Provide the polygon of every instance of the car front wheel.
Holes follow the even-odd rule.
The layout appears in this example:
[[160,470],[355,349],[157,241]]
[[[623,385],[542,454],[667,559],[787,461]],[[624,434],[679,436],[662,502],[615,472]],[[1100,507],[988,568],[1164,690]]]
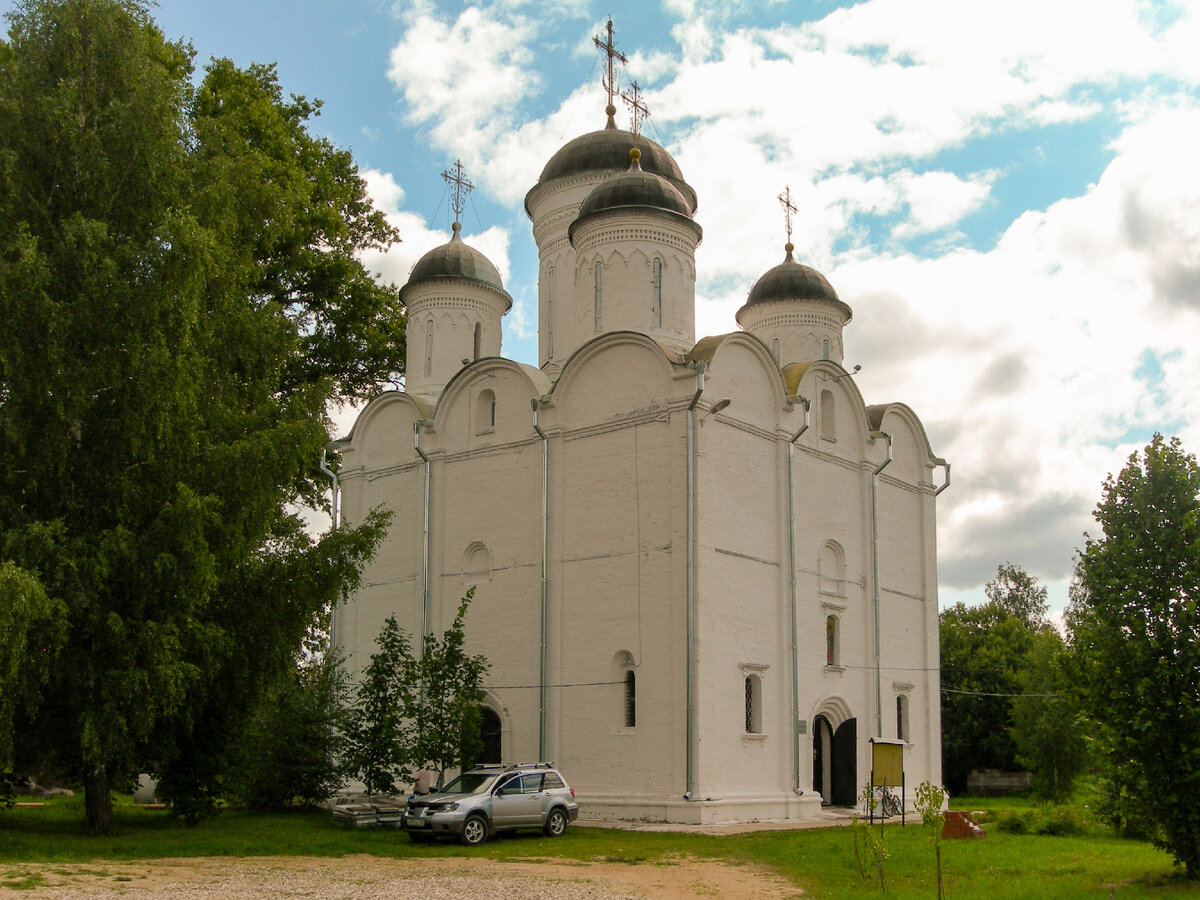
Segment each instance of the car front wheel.
[[487,822],[480,816],[474,814],[465,821],[461,835],[461,842],[468,846],[478,846],[486,841],[488,834]]
[[550,837],[559,837],[563,835],[567,829],[568,821],[566,813],[560,808],[551,810],[545,824],[544,830],[546,835]]

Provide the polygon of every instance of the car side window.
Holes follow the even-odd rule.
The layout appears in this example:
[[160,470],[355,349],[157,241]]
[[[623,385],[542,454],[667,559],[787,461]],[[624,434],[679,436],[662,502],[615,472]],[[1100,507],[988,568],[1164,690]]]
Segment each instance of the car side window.
[[542,788],[545,790],[550,790],[565,787],[561,777],[556,773],[550,772],[545,774]]
[[527,774],[522,777],[522,791],[525,793],[535,793],[542,790],[542,784],[543,776],[540,772],[536,774]]

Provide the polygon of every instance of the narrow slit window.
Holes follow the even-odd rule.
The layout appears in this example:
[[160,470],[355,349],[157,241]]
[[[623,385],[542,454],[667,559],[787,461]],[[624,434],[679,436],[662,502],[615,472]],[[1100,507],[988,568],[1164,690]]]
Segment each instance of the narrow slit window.
[[602,262],[596,261],[594,268],[594,328],[596,332],[600,332],[601,328],[602,275]]
[[554,358],[554,313],[553,308],[555,267],[551,266],[547,269],[546,300],[547,321],[546,325],[547,345],[547,358]]
[[749,734],[756,734],[761,733],[761,679],[756,675],[748,675],[745,679],[745,732]]
[[432,368],[433,342],[433,333],[434,325],[432,320],[428,320],[426,326],[425,345],[424,376],[430,376]]
[[838,624],[836,616],[828,616],[826,622],[826,666],[838,666]]
[[636,676],[634,671],[630,670],[625,673],[624,686],[624,722],[626,728],[636,728]]
[[480,358],[481,352],[481,330],[482,328],[481,323],[476,322],[474,326],[473,345],[473,360],[477,362]]
[[661,259],[655,258],[653,264],[653,290],[652,323],[652,327],[661,327],[662,321],[662,288],[663,266]]

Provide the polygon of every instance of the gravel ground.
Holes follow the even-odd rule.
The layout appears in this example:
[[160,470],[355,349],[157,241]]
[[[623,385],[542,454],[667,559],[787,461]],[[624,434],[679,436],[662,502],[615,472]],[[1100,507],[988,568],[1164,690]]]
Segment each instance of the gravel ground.
[[539,876],[505,872],[443,872],[427,866],[420,871],[410,864],[399,868],[380,860],[362,861],[352,866],[339,866],[335,860],[310,866],[299,861],[199,860],[193,872],[183,860],[170,864],[69,866],[47,867],[45,884],[20,893],[22,897],[87,898],[125,897],[134,900],[181,898],[236,900],[259,900],[263,898],[312,898],[316,900],[408,900],[459,900],[483,896],[500,896],[522,900],[596,900],[603,897],[618,900],[642,900],[643,894],[613,893],[611,885],[584,879],[566,881]]
[[800,896],[799,889],[765,870],[683,858],[672,864],[583,863],[554,860],[511,862],[477,859],[397,860],[361,856],[334,860],[294,857],[227,859],[212,858],[159,860],[136,863],[101,862],[69,865],[0,865],[0,888],[22,888],[11,895],[29,899],[120,898],[127,900],[172,900],[179,898],[234,900],[269,898],[313,898],[317,900],[432,900],[500,897],[524,900],[690,900],[700,895],[731,900],[783,900]]

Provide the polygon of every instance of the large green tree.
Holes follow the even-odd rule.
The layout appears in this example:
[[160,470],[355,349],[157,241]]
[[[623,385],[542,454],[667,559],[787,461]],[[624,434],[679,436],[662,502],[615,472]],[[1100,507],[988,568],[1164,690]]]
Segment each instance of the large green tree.
[[1047,590],[1017,564],[999,564],[996,577],[985,586],[986,603],[973,606],[959,603],[944,610],[940,617],[943,753],[943,778],[953,793],[964,793],[970,770],[983,768],[1016,769],[1016,750],[1011,733],[1013,722],[1013,695],[1022,692],[1022,670],[1035,633],[1046,626]]
[[386,526],[383,515],[313,541],[301,527],[296,505],[320,504],[323,486],[315,464],[328,435],[328,403],[368,395],[403,368],[403,321],[390,287],[377,285],[356,258],[359,250],[385,246],[396,236],[370,203],[349,155],[308,132],[318,104],[283,94],[272,68],[214,60],[194,87],[191,47],[165,40],[140,0],[23,0],[9,15],[8,40],[0,43],[0,406],[0,558],[28,576],[65,623],[65,645],[41,693],[45,701],[16,728],[18,758],[72,773],[84,782],[89,826],[111,828],[110,786],[141,768],[162,773],[164,790],[186,811],[199,809],[219,789],[235,722],[273,675],[292,664],[303,636],[355,581]]
[[1060,803],[1070,797],[1077,777],[1087,762],[1084,729],[1070,684],[1070,656],[1068,647],[1057,630],[1045,628],[1036,631],[1018,677],[1021,694],[1013,699],[1011,735],[1016,752],[1016,762],[1031,771],[1033,794]]
[[1190,879],[1200,877],[1200,712],[1200,468],[1177,440],[1156,435],[1143,452],[1132,455],[1122,472],[1105,480],[1095,515],[1103,534],[1087,540],[1077,564],[1078,586],[1066,618],[1075,656],[1079,700],[1086,711],[1112,798],[1114,819],[1137,822],[1184,867]]

